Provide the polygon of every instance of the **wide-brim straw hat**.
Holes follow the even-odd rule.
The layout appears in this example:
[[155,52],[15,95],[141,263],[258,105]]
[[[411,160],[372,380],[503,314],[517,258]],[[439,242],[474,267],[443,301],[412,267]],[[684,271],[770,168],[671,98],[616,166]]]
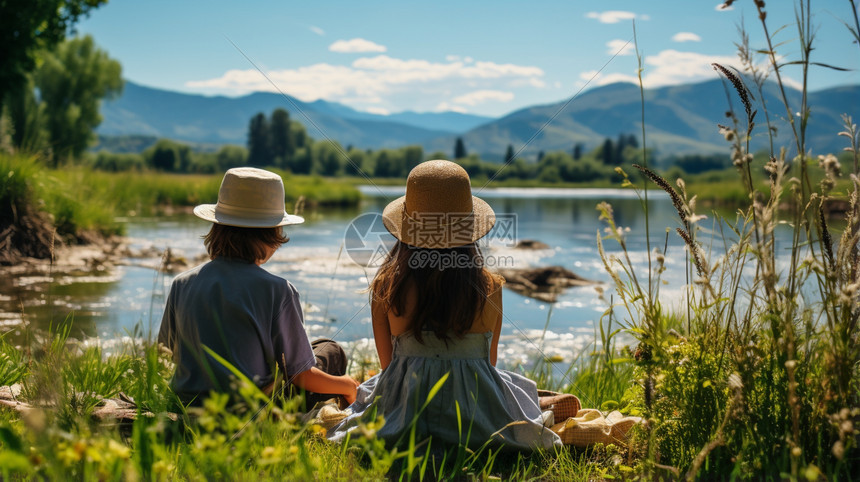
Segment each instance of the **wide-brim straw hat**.
[[468,174],[461,166],[447,160],[430,160],[422,163],[413,168],[407,179],[406,194],[388,204],[383,212],[383,223],[388,231],[397,239],[411,246],[434,249],[451,248],[473,243],[488,233],[495,223],[495,215],[492,209],[486,202],[471,194],[471,186]]
[[285,192],[283,182],[280,176],[269,171],[248,167],[229,169],[225,174],[219,190],[217,204],[204,204],[196,206],[193,211],[195,215],[205,220],[219,224],[238,227],[255,228],[277,227],[305,222],[302,217],[288,214],[285,209]]

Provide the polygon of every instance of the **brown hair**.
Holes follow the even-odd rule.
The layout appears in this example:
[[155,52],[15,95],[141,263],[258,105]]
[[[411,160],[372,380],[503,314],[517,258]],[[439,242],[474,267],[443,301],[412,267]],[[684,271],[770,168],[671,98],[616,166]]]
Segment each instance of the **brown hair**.
[[[494,289],[495,278],[483,267],[483,259],[479,249],[474,243],[454,248],[438,249],[418,248],[399,242],[388,254],[386,260],[377,273],[371,285],[371,294],[377,302],[382,303],[386,312],[393,310],[396,315],[410,317],[408,332],[421,341],[421,331],[432,331],[439,339],[447,340],[452,332],[458,338],[468,331],[477,317],[483,310],[487,297]],[[414,289],[415,305],[407,308],[407,294]]]
[[283,227],[253,228],[237,227],[219,224],[213,224],[208,234],[204,238],[204,244],[211,259],[218,257],[226,257],[243,259],[253,263],[266,258],[269,248],[278,248],[290,239],[283,234]]

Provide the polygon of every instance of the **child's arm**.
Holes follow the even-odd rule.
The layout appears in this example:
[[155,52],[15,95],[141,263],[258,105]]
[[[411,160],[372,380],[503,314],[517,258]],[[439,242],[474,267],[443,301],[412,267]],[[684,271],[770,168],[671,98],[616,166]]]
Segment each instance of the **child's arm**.
[[493,330],[493,334],[490,353],[490,361],[493,366],[496,366],[498,347],[498,342],[499,342],[503,316],[502,305],[502,289],[500,288],[490,295],[486,302],[490,311],[495,314],[496,320]]
[[393,350],[391,338],[391,330],[388,319],[387,313],[383,304],[373,299],[371,302],[372,326],[377,352],[380,362],[380,367],[382,371],[390,364]]
[[324,372],[315,367],[313,367],[298,374],[292,379],[292,383],[301,388],[308,391],[325,394],[336,394],[343,395],[349,404],[355,402],[357,392],[358,382],[351,377],[346,375],[341,376],[331,375]]

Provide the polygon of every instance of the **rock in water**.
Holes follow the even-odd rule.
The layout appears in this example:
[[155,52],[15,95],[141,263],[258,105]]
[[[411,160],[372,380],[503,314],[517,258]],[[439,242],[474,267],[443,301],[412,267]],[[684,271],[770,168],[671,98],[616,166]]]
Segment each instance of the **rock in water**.
[[586,279],[560,266],[543,267],[518,269],[514,268],[505,268],[497,270],[507,281],[506,286],[513,291],[538,300],[552,303],[556,302],[559,294],[569,287],[594,285],[600,282]]

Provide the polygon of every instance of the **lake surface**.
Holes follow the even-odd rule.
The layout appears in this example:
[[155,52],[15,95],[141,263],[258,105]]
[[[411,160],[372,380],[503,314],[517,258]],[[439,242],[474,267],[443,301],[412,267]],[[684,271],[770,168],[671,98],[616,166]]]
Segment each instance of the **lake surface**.
[[[631,190],[579,189],[486,189],[475,193],[488,202],[505,225],[506,233],[491,232],[489,246],[483,251],[489,263],[518,267],[560,265],[588,279],[604,282],[609,280],[597,251],[595,236],[606,227],[598,218],[597,203],[606,201],[612,204],[617,224],[631,230],[626,235],[633,262],[642,268],[639,276],[646,276],[645,219],[640,202]],[[264,267],[294,283],[302,297],[307,331],[311,337],[330,337],[353,346],[373,346],[367,287],[376,270],[354,263],[343,239],[351,222],[360,216],[380,212],[387,203],[403,194],[402,187],[363,186],[366,198],[359,207],[305,212],[305,224],[286,227],[290,239]],[[155,271],[158,257],[147,259],[129,258],[126,265],[109,272],[13,280],[14,290],[0,294],[1,323],[14,331],[22,317],[37,326],[47,327],[51,319],[60,320],[73,313],[75,334],[106,339],[125,336],[137,326],[145,333],[157,333],[167,290],[174,275]],[[506,289],[504,293],[504,319],[500,358],[508,366],[535,360],[536,355],[559,356],[568,361],[594,338],[595,329],[609,305],[592,286],[566,289],[554,304],[533,300]],[[172,254],[199,260],[205,253],[201,238],[211,225],[187,213],[168,217],[128,219],[126,230],[133,250],[161,252],[170,247]],[[685,282],[683,243],[675,233],[670,234],[661,298],[667,305],[678,299]],[[677,215],[664,193],[652,191],[649,195],[652,246],[664,246],[666,229],[679,226]],[[552,248],[532,251],[510,247],[512,222],[514,240],[539,240]],[[618,252],[618,246],[612,241],[605,242],[607,252]],[[379,242],[392,241],[383,234]]]

